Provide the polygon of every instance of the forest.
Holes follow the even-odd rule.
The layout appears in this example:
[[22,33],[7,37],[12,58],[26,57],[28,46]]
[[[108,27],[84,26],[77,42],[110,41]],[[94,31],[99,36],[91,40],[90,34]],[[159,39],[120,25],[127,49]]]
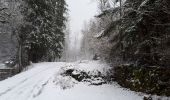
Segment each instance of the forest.
[[[37,64],[41,64],[46,68],[44,63],[47,62],[56,63],[56,66],[60,66],[59,62],[63,62],[66,64],[65,68],[59,67],[59,69],[67,71],[62,73],[63,77],[69,76],[80,82],[89,82],[94,85],[111,84],[115,82],[123,88],[133,91],[147,94],[150,96],[143,96],[141,100],[170,100],[170,94],[170,0],[93,0],[92,2],[97,3],[97,14],[87,22],[84,22],[83,27],[79,33],[83,36],[81,38],[75,33],[77,37],[71,38],[70,22],[69,13],[70,9],[68,7],[67,0],[0,0],[0,80],[3,80],[9,77],[22,74],[23,72],[29,70],[29,66],[33,66]],[[106,76],[103,72],[98,71],[88,72],[77,69],[76,68],[72,69],[67,68],[67,63],[71,63],[75,63],[69,66],[82,66],[88,62],[90,67],[99,66],[105,67],[104,62],[105,63],[111,68],[106,72]],[[0,90],[0,100],[11,100],[3,98],[3,91]],[[60,83],[67,84],[71,84],[63,79]],[[4,71],[10,70],[10,75],[4,73]],[[102,64],[96,64],[95,61],[103,62]],[[93,82],[97,80],[103,81],[98,83]],[[75,65],[77,60],[81,65]],[[71,48],[71,40],[73,43],[74,47]],[[154,99],[154,95],[158,96],[158,98]],[[110,100],[120,100],[118,99],[107,99]],[[7,79],[7,83],[12,81]],[[42,84],[45,86],[49,82]],[[37,99],[40,100],[48,100],[46,99]],[[4,64],[5,68],[1,68]],[[17,100],[25,100],[23,99],[16,99]],[[1,81],[0,82],[0,89],[1,87]],[[127,100],[131,100],[133,99],[124,99]],[[162,98],[159,96],[165,96]],[[34,100],[33,98],[28,100]],[[63,88],[64,90],[67,86]],[[140,100],[136,98],[135,100]]]
[[167,0],[114,0],[99,0],[99,8],[102,12],[95,17],[97,18],[92,19],[85,27],[82,31],[83,34],[85,34],[84,42],[84,49],[83,47],[84,52],[92,53],[90,55],[95,53],[100,59],[105,61],[109,63],[113,67],[114,79],[122,86],[129,88],[136,91],[141,91],[147,93],[163,95],[170,95],[170,76],[169,78],[170,72],[169,66],[170,64],[170,39],[169,35],[170,25],[169,27],[170,19],[169,21],[170,16],[169,11],[170,13],[170,2]]

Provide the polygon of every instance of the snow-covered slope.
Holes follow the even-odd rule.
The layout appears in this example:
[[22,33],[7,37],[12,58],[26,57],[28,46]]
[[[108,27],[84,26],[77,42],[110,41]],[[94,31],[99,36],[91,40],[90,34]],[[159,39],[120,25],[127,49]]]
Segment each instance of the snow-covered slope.
[[114,83],[112,84],[105,84],[97,86],[93,85],[90,85],[86,82],[79,82],[74,79],[71,77],[67,76],[63,76],[62,73],[68,68],[78,69],[83,70],[89,72],[94,72],[97,70],[103,73],[104,73],[110,68],[105,64],[103,64],[97,61],[82,61],[84,62],[66,63],[62,62],[50,63],[43,63],[33,64],[31,68],[27,71],[21,73],[15,76],[0,82],[0,100],[142,100],[143,96],[139,96],[141,95],[134,93],[136,92],[129,91],[119,87],[119,86]]

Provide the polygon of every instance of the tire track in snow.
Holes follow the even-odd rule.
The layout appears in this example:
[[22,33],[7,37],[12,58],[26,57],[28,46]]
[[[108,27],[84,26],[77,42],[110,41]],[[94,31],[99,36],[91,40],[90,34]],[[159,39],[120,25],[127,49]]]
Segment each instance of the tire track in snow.
[[[50,70],[49,71],[57,68],[53,66],[49,66],[51,67],[48,67],[44,69],[43,68],[40,72],[33,74],[33,75],[28,77],[22,81],[15,85],[11,87],[10,87],[4,91],[0,93],[0,97],[15,89],[15,88],[19,88],[18,87],[19,86],[23,86],[21,85],[28,82],[25,81],[30,80],[33,78],[35,77],[33,76],[37,76],[43,73],[44,72],[49,72],[46,70]],[[21,88],[22,88],[23,87],[21,87]],[[19,90],[20,90],[21,89],[19,89]]]
[[40,88],[36,94],[33,94],[33,98],[35,98],[41,94],[45,87],[49,82],[49,81],[51,78],[50,79],[46,81],[46,82],[42,84]]
[[[5,91],[0,93],[0,97],[1,96],[11,91],[18,86],[18,84],[10,88]],[[19,84],[23,83],[29,79],[24,79],[26,80],[21,81]]]

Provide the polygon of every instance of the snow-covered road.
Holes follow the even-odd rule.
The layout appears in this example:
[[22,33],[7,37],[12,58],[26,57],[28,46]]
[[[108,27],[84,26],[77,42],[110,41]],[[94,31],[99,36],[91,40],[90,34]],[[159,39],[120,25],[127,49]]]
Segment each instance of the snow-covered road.
[[87,71],[91,71],[95,72],[97,70],[103,72],[101,73],[105,73],[109,68],[106,64],[103,64],[97,61],[83,61],[85,62],[66,63],[62,62],[50,63],[44,63],[34,64],[29,67],[33,66],[29,70],[21,73],[15,76],[0,82],[0,100],[142,100],[143,96],[140,95],[135,93],[136,92],[129,91],[119,87],[120,86],[115,84],[117,83],[109,84],[105,84],[97,86],[93,85],[89,85],[88,83],[84,82],[79,82],[72,78],[68,76],[62,76],[61,74],[65,69],[69,68],[74,67],[74,69],[79,69]]

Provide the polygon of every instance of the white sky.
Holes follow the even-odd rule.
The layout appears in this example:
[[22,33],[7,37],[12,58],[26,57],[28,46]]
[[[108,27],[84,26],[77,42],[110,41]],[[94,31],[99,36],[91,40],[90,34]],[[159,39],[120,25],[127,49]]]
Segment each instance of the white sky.
[[69,12],[70,18],[70,28],[72,32],[80,32],[81,28],[82,30],[83,24],[86,20],[87,22],[97,14],[97,3],[93,0],[66,0],[66,1],[68,5]]
[[84,22],[87,22],[97,14],[97,2],[96,4],[95,0],[66,0],[66,1],[68,5],[69,12],[67,13],[69,13],[70,25],[70,30],[71,32],[69,36],[69,50],[71,50],[72,54],[74,50],[75,54],[76,57],[76,53],[78,55],[79,50],[80,52],[81,44],[83,36],[81,33],[81,29],[83,28]]

